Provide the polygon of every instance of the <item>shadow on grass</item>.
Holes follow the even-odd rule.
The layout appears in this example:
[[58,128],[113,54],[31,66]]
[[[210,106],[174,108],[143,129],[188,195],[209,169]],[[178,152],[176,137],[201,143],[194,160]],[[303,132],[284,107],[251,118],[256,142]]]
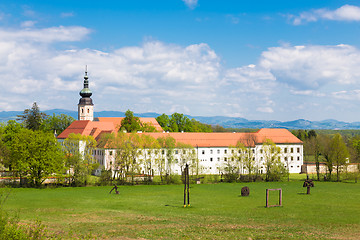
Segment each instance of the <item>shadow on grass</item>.
[[310,195],[312,194],[302,193],[296,193],[299,195]]

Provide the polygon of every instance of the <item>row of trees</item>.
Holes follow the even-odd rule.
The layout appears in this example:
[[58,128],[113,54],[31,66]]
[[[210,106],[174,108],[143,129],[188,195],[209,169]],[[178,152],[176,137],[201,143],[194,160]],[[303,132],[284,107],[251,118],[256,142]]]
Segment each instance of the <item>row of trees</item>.
[[256,138],[252,134],[248,134],[246,138],[238,142],[237,145],[229,148],[230,151],[228,160],[223,164],[222,170],[225,175],[225,180],[229,181],[233,181],[247,175],[247,181],[255,180],[260,177],[261,169],[260,164],[262,164],[266,167],[263,170],[265,176],[265,181],[278,181],[284,176],[288,175],[288,169],[286,169],[283,162],[282,163],[280,157],[281,149],[275,143],[268,139],[262,144],[262,162],[255,162],[255,156],[254,147],[256,146],[257,142]]
[[337,181],[339,181],[343,166],[350,162],[350,158],[351,159],[356,162],[360,155],[360,148],[357,147],[360,146],[360,138],[358,137],[344,139],[339,133],[333,134],[318,134],[313,130],[308,131],[304,130],[297,130],[292,132],[300,139],[304,142],[304,157],[306,162],[315,162],[316,165],[317,179],[320,180],[320,162],[324,162],[326,164],[328,175],[327,173],[327,177],[330,181],[335,168]]
[[[111,176],[112,180],[117,180],[123,182],[127,181],[126,178],[130,176],[133,180],[135,174],[143,173],[149,177],[151,177],[156,172],[160,177],[162,181],[172,182],[174,173],[174,169],[173,168],[175,163],[179,164],[182,169],[186,163],[190,163],[192,172],[198,174],[198,161],[195,155],[195,152],[192,146],[182,143],[178,143],[171,136],[161,137],[157,139],[145,134],[136,134],[134,133],[128,134],[121,132],[104,135],[99,142],[100,147],[104,146],[113,149],[113,160],[110,164],[110,171],[116,173]],[[176,162],[175,151],[178,151],[179,157],[179,162]]]

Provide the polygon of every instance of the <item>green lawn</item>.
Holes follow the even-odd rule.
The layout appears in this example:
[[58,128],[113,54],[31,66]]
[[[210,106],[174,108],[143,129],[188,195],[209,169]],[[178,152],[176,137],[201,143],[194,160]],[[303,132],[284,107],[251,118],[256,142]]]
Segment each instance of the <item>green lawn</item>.
[[[21,220],[26,223],[39,219],[46,225],[49,230],[64,238],[83,237],[87,235],[100,239],[135,239],[139,238],[152,239],[302,239],[359,239],[360,233],[360,184],[327,182],[315,182],[315,188],[311,188],[311,195],[305,195],[306,189],[302,187],[302,180],[288,182],[270,183],[231,183],[191,185],[190,199],[191,207],[183,208],[183,185],[154,186],[156,185],[119,186],[120,194],[108,194],[112,187],[95,187],[44,189],[12,189],[11,194],[6,203],[6,210],[18,212]],[[265,194],[266,188],[283,188],[283,207],[265,208]],[[251,195],[247,197],[240,197],[240,191],[243,186],[249,186]],[[277,196],[274,192],[271,196],[271,203],[277,202]]]

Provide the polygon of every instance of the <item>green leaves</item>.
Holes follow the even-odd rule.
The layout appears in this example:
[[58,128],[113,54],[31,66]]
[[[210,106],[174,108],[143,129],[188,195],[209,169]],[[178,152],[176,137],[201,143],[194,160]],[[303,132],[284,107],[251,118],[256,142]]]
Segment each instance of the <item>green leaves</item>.
[[178,113],[173,113],[170,118],[166,114],[162,114],[162,115],[157,117],[156,119],[164,131],[175,132],[212,132],[211,126],[206,124],[201,123],[198,121],[194,119],[190,119],[186,116],[182,114]]

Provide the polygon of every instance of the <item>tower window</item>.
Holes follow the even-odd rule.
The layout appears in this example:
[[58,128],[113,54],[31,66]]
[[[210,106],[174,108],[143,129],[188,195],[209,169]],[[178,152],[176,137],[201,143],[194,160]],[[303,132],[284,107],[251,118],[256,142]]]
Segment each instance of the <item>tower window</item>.
[[84,109],[82,107],[81,112],[84,113]]
[[90,112],[88,108],[87,110],[88,114]]

